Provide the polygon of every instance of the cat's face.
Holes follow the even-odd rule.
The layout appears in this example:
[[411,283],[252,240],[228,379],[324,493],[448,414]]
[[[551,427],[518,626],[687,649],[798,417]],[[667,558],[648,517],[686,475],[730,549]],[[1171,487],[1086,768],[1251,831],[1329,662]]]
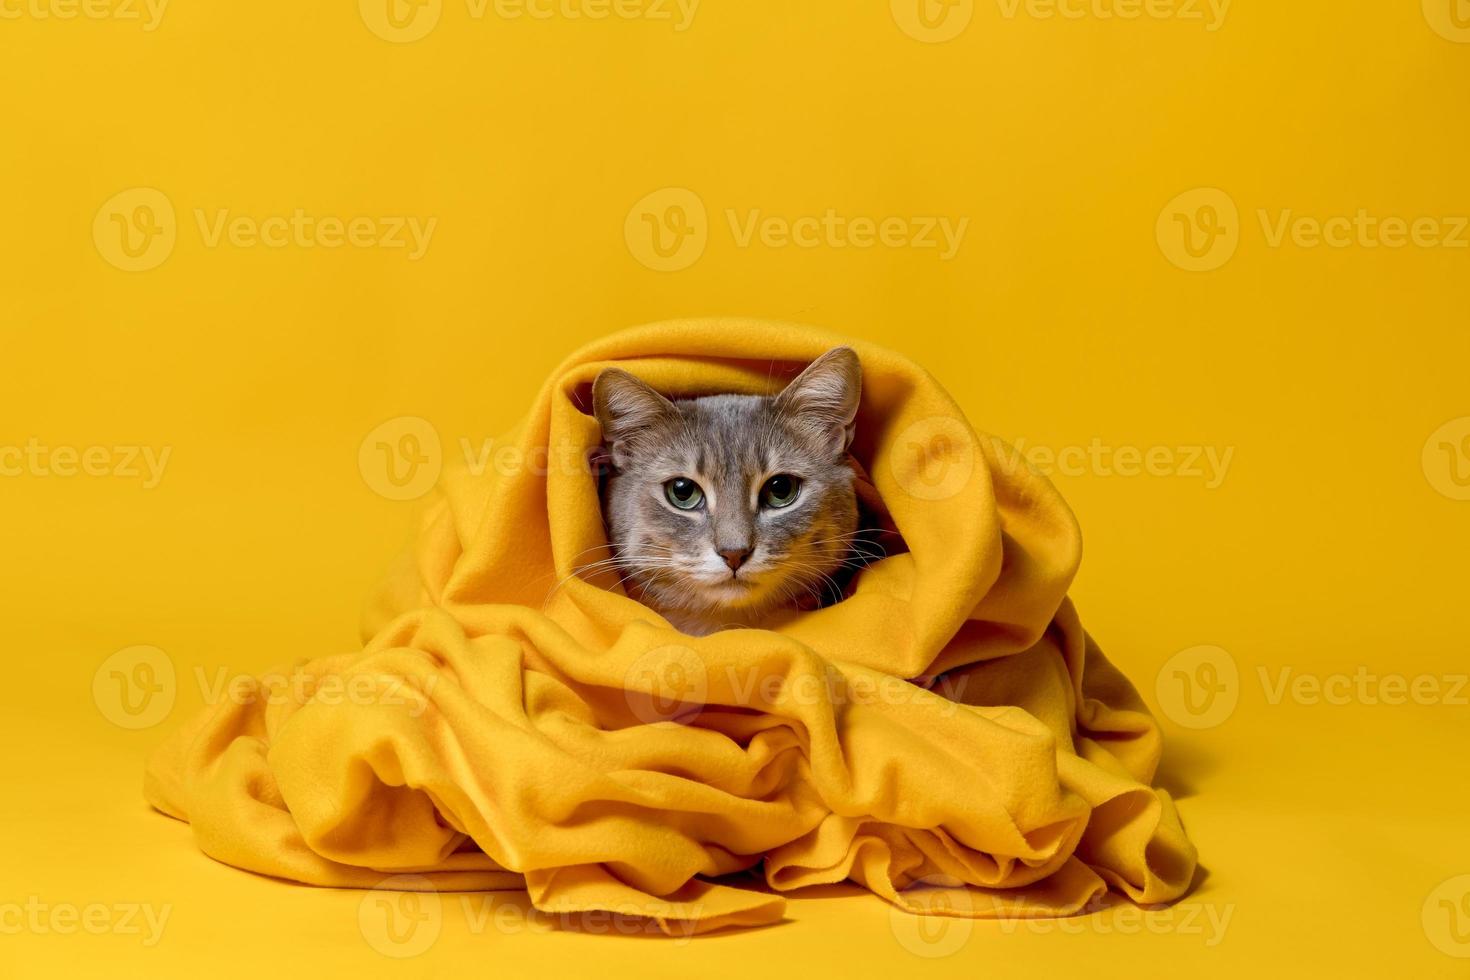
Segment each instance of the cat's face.
[[611,368],[598,376],[593,399],[613,468],[603,490],[604,515],[618,567],[639,599],[678,621],[705,631],[727,624],[751,624],[760,614],[804,598],[832,599],[832,576],[846,563],[859,522],[852,472],[844,459],[860,395],[860,368],[856,355],[846,347],[826,352],[777,396],[718,395],[671,402],[628,373]]

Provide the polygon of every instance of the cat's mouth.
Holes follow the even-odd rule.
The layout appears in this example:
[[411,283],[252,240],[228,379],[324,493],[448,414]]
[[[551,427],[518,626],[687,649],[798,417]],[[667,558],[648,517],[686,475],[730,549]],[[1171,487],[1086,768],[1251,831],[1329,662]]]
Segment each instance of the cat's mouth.
[[749,573],[734,572],[728,575],[701,583],[704,592],[724,603],[736,602],[743,599],[748,599],[762,590],[762,580],[759,576]]

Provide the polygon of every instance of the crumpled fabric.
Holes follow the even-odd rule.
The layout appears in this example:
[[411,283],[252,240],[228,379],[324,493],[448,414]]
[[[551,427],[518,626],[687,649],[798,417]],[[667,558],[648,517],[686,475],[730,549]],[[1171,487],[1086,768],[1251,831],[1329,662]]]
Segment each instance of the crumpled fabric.
[[[646,916],[680,934],[780,920],[786,891],[850,880],[910,912],[984,917],[1076,914],[1113,890],[1140,904],[1170,902],[1189,888],[1197,860],[1168,793],[1151,785],[1162,747],[1158,728],[1130,682],[1099,652],[1066,594],[1081,556],[1078,524],[1054,487],[1002,443],[973,429],[951,397],[921,368],[885,349],[795,326],[734,319],[659,323],[601,339],[568,358],[543,386],[527,418],[482,471],[446,470],[415,544],[368,606],[363,648],[274,671],[183,725],[149,760],[144,789],[154,808],[191,823],[199,848],[219,862],[315,885],[373,887],[400,873],[409,886],[451,890],[526,889],[535,908],[553,915],[599,910]],[[769,628],[686,637],[624,593],[608,567],[578,571],[608,555],[592,467],[600,432],[590,410],[590,384],[602,367],[620,365],[672,396],[775,392],[817,354],[845,341],[861,356],[864,388],[852,453],[887,528],[888,554],[859,572],[840,603],[791,611]]]

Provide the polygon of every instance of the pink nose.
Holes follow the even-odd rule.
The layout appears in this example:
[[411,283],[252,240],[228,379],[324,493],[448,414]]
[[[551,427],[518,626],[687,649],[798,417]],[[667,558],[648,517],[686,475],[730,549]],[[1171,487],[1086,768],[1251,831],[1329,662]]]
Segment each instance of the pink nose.
[[732,572],[737,571],[740,566],[748,559],[751,553],[751,549],[718,549],[718,554],[720,555]]

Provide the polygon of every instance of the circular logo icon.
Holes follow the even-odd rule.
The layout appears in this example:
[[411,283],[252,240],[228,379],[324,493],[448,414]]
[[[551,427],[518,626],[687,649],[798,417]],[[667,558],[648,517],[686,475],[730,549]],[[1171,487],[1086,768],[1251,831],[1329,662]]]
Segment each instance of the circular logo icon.
[[358,458],[359,469],[365,482],[373,491],[390,500],[405,501],[420,498],[436,485],[442,468],[442,452],[440,439],[436,429],[427,421],[419,417],[401,416],[384,422],[369,433],[360,444]]
[[364,24],[379,37],[392,43],[408,43],[420,40],[432,31],[438,23],[442,12],[442,0],[359,0],[359,11]]
[[942,43],[953,39],[963,32],[971,22],[974,10],[974,0],[889,0],[893,18],[903,32],[916,40],[927,43]]
[[420,875],[405,874],[392,876],[365,893],[359,905],[358,918],[360,932],[371,947],[382,955],[399,959],[415,957],[427,951],[437,940],[441,932],[443,915],[441,898],[426,878]]
[[1223,648],[1210,645],[1200,645],[1177,652],[1161,667],[1156,678],[1156,698],[1165,715],[1181,726],[1192,729],[1213,728],[1225,722],[1233,713],[1239,700],[1240,684],[1238,667],[1233,657]]
[[682,724],[693,719],[705,707],[708,691],[708,677],[705,665],[692,648],[677,643],[654,648],[637,658],[626,672],[623,686],[627,702],[634,715],[645,724],[670,721]]
[[935,501],[951,498],[962,491],[973,477],[977,462],[973,436],[960,420],[947,416],[936,416],[908,425],[896,438],[888,458],[890,470],[896,482],[906,493],[920,500]]
[[138,272],[150,270],[162,264],[172,253],[177,239],[177,222],[171,201],[162,192],[152,188],[138,187],[119,192],[102,204],[94,216],[93,233],[94,243],[100,255],[113,266],[126,272]]
[[1422,0],[1422,7],[1425,19],[1434,32],[1447,40],[1458,43],[1470,43],[1470,0]]
[[1239,243],[1240,227],[1238,211],[1232,197],[1217,188],[1196,188],[1176,196],[1160,211],[1156,225],[1156,238],[1163,255],[1174,265],[1187,271],[1210,271],[1223,266],[1234,254]]
[[908,952],[924,958],[933,959],[950,956],[962,949],[970,940],[974,926],[974,893],[961,882],[947,875],[930,875],[919,879],[902,891],[902,897],[912,911],[890,904],[889,923],[893,935]]
[[1426,936],[1434,947],[1449,956],[1460,958],[1470,958],[1470,874],[1453,877],[1442,882],[1427,896],[1421,910],[1421,922]]
[[1470,415],[1446,422],[1433,432],[1423,446],[1421,461],[1423,470],[1431,486],[1445,497],[1459,501],[1470,500]]
[[92,690],[94,702],[105,717],[119,727],[136,730],[152,727],[167,718],[171,711],[177,694],[176,672],[173,661],[163,650],[153,646],[139,645],[113,652],[98,668],[93,677]]
[[626,245],[635,259],[649,269],[662,272],[679,271],[692,265],[703,255],[708,239],[708,221],[704,203],[698,195],[685,188],[669,187],[652,192],[635,203],[626,216],[624,230]]

